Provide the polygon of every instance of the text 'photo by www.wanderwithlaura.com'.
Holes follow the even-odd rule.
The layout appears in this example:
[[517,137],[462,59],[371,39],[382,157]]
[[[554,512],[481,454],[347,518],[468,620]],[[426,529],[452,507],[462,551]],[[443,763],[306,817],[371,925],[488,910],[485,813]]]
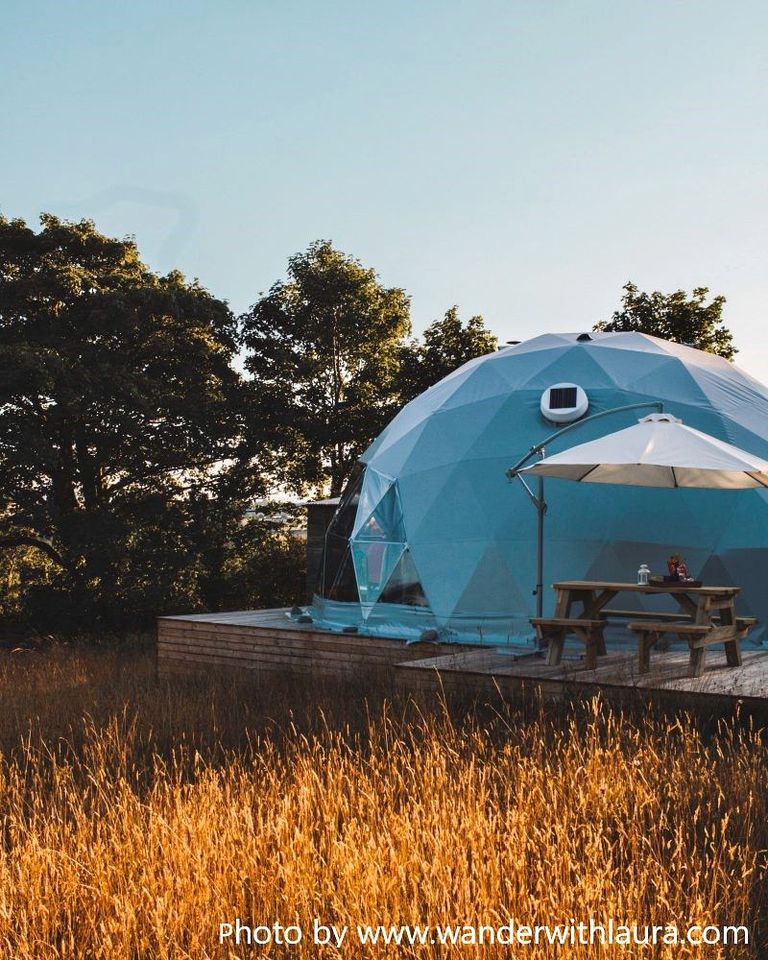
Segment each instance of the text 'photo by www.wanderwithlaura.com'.
[[455,947],[514,946],[518,947],[548,945],[553,947],[583,945],[632,947],[637,946],[746,946],[750,943],[749,929],[742,925],[718,925],[703,923],[649,923],[568,919],[564,922],[548,924],[529,924],[512,919],[502,924],[482,924],[338,925],[325,923],[315,917],[308,929],[296,924],[253,924],[237,918],[219,924],[218,939],[220,944],[258,947],[306,944],[337,949],[357,943],[362,946],[396,946],[407,947],[433,945]]

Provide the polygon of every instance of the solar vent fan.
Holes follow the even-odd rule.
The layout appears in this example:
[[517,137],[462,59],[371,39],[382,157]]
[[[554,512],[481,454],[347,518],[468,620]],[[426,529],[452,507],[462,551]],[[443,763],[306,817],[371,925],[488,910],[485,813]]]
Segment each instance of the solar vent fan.
[[586,413],[589,405],[588,397],[583,389],[574,383],[556,383],[543,392],[540,405],[543,417],[553,423],[568,423],[577,420]]
[[574,385],[573,387],[555,387],[550,389],[549,394],[549,406],[550,410],[559,410],[572,409],[577,406],[577,389]]

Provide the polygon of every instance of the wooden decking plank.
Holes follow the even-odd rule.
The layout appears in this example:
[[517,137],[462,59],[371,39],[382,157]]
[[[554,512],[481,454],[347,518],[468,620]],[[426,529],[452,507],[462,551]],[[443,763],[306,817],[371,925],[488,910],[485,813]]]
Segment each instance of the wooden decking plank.
[[352,661],[331,656],[309,660],[304,657],[292,657],[288,655],[281,655],[268,658],[252,658],[222,653],[214,654],[204,654],[184,652],[176,656],[168,656],[159,661],[159,666],[168,668],[177,663],[187,664],[191,663],[215,665],[241,669],[256,669],[273,670],[294,667],[300,668],[304,674],[313,674],[319,671],[328,671],[333,674],[344,672],[360,673],[367,668],[372,670],[385,669],[390,665],[382,662],[362,661]]
[[224,636],[248,638],[262,636],[272,638],[274,642],[282,642],[291,638],[311,642],[315,637],[319,640],[334,640],[338,642],[347,642],[351,639],[359,642],[364,639],[369,641],[368,646],[384,646],[389,647],[405,645],[397,641],[380,638],[370,638],[357,634],[314,633],[310,631],[294,630],[278,630],[273,628],[235,625],[213,625],[204,623],[170,627],[164,624],[158,631],[159,636],[200,636],[210,639]]
[[[230,651],[249,656],[267,656],[279,653],[301,654],[311,658],[329,653],[343,657],[367,660],[379,660],[390,663],[409,659],[424,658],[425,651],[395,643],[385,646],[370,645],[364,642],[366,638],[349,637],[293,638],[275,638],[258,634],[243,636],[214,635],[208,636],[199,634],[187,635],[179,633],[161,636],[158,640],[158,652],[161,657],[168,650],[186,650],[202,652]],[[435,647],[435,654],[440,651]]]
[[289,607],[282,607],[280,608],[266,608],[254,610],[228,611],[196,613],[166,615],[158,618],[160,620],[174,620],[185,621],[208,620],[215,621],[221,618],[236,617],[248,617],[262,619],[267,619],[276,615],[282,615],[289,611]]
[[550,668],[542,661],[534,658],[516,661],[492,653],[483,651],[477,654],[448,655],[430,660],[421,660],[398,664],[398,672],[428,671],[454,677],[485,674],[490,678],[532,680],[557,680],[578,685],[644,689],[678,689],[685,692],[722,693],[732,696],[768,697],[768,651],[745,651],[743,667],[729,667],[710,652],[703,677],[697,678],[688,676],[689,664],[688,651],[673,651],[652,654],[651,673],[639,674],[636,655],[630,652],[613,654],[601,657],[596,670],[586,670],[581,663],[564,663]]
[[395,662],[389,657],[372,657],[360,652],[354,653],[347,651],[319,650],[293,650],[285,648],[266,649],[260,648],[255,650],[221,647],[214,649],[199,646],[173,645],[163,649],[159,659],[171,657],[179,658],[185,656],[238,658],[243,660],[258,661],[299,660],[310,663],[321,660],[332,660],[339,663],[389,665]]
[[273,611],[246,611],[229,613],[199,614],[159,618],[160,623],[167,624],[194,624],[198,623],[221,624],[242,624],[256,626],[264,626],[309,629],[320,630],[313,623],[301,624],[287,615],[288,610],[275,610]]
[[399,639],[374,636],[363,634],[347,634],[327,631],[317,632],[293,629],[276,631],[266,627],[258,627],[251,625],[212,625],[208,623],[180,624],[164,622],[158,627],[158,636],[162,638],[183,635],[202,635],[213,641],[221,637],[253,637],[261,635],[274,638],[276,642],[283,642],[287,637],[309,642],[328,642],[363,645],[368,649],[375,647],[383,649],[415,649],[427,652],[432,648],[440,651],[440,645],[427,643],[407,644]]
[[290,644],[304,645],[321,644],[331,645],[338,648],[359,647],[371,650],[397,650],[401,646],[397,644],[352,644],[329,635],[305,635],[294,633],[272,633],[265,631],[239,631],[223,629],[219,631],[198,630],[194,631],[162,631],[159,635],[159,642],[187,640],[204,644],[233,643],[263,643],[275,646]]
[[397,668],[435,671],[461,675],[474,674],[484,674],[498,676],[558,676],[562,671],[562,666],[548,666],[545,660],[536,657],[514,660],[508,655],[496,653],[492,650],[470,651],[464,654],[450,654],[435,658],[399,663]]
[[278,632],[317,633],[329,634],[333,631],[318,630],[311,624],[303,624],[288,618],[255,621],[251,619],[244,618],[225,621],[220,619],[216,620],[166,620],[160,622],[159,629],[166,630],[245,629],[265,630],[273,633]]
[[323,637],[319,638],[274,638],[267,636],[215,636],[174,634],[161,636],[158,640],[158,650],[162,650],[169,645],[186,645],[202,648],[219,648],[249,650],[304,650],[310,653],[326,651],[342,652],[352,655],[359,655],[376,659],[384,659],[394,662],[425,657],[425,651],[397,644],[389,646],[360,643],[343,643]]
[[314,622],[300,623],[289,615],[288,607],[265,611],[245,611],[225,613],[177,615],[158,618],[158,626],[194,625],[203,624],[274,628],[280,630],[296,630],[304,632],[340,635],[340,631],[321,626]]
[[686,677],[672,680],[668,684],[668,688],[696,692],[700,690],[709,693],[718,693],[730,695],[735,697],[744,696],[768,698],[768,652],[745,651],[743,655],[743,663],[741,667],[730,667],[724,662],[711,662],[708,655],[704,675],[699,678]]

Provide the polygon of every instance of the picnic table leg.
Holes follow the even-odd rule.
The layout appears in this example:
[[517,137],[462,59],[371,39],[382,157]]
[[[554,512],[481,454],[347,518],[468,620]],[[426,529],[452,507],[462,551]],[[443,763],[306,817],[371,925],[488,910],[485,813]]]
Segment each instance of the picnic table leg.
[[548,649],[547,664],[551,666],[560,665],[564,647],[565,635],[565,628],[553,628],[547,633]]
[[585,665],[586,669],[593,670],[597,668],[597,664],[598,648],[600,641],[598,634],[591,628],[588,629],[575,627],[574,632],[585,645]]
[[[733,639],[724,642],[724,646],[727,664],[734,667],[742,665],[741,637],[746,636],[747,630],[742,631],[737,631]],[[726,608],[723,608],[721,612],[721,625],[736,625],[735,610],[735,606],[733,603]]]
[[[590,595],[584,601],[584,617],[590,619],[597,619],[601,616],[600,612],[616,595],[616,591],[608,590],[604,590],[598,595],[595,591],[591,591]],[[597,632],[595,639],[596,648],[596,655],[603,656],[607,654],[607,649],[603,631],[602,629]]]
[[704,598],[698,598],[698,600],[694,600],[686,594],[680,593],[672,593],[672,597],[676,601],[682,612],[685,616],[690,617],[691,621],[696,624],[706,622],[706,620],[701,618],[707,616],[703,608]]
[[587,634],[585,645],[585,665],[586,669],[593,670],[597,669],[597,653],[598,655],[597,641],[593,633],[590,630]]
[[702,644],[696,647],[696,638],[682,634],[678,634],[680,639],[688,639],[690,650],[690,660],[691,676],[698,678],[702,676],[704,671],[704,664],[706,652],[706,645]]
[[727,606],[723,606],[720,611],[720,626],[731,626],[735,624],[735,605],[732,599],[731,601]]
[[640,634],[639,647],[639,674],[646,674],[650,672],[650,652],[658,640],[658,634],[654,631],[645,631]]
[[[678,639],[687,639],[689,644],[690,652],[689,660],[691,676],[697,678],[703,676],[706,651],[706,645],[696,645],[696,638],[680,634]],[[712,616],[711,603],[711,598],[707,596],[700,596],[696,605],[696,611],[693,624],[700,625],[710,624]]]
[[571,590],[558,589],[556,593],[555,618],[566,618],[570,617],[572,602]]
[[738,636],[733,639],[724,643],[727,664],[730,666],[742,666],[742,656],[739,636]]
[[700,596],[698,600],[693,621],[695,625],[703,625],[710,624],[712,619],[711,597],[707,596]]
[[597,655],[602,656],[607,655],[607,649],[605,641],[604,634],[602,630],[600,630],[597,636],[596,641],[596,647]]
[[586,619],[598,619],[603,608],[616,596],[618,591],[610,589],[602,589],[599,594],[596,590],[584,591],[583,602],[583,617]]
[[[728,666],[742,666],[742,660],[741,647],[740,640],[741,638],[738,632],[732,639],[724,642],[724,647]],[[720,622],[721,626],[732,626],[736,624],[735,611],[735,604],[732,598],[730,603],[722,608],[720,612]]]

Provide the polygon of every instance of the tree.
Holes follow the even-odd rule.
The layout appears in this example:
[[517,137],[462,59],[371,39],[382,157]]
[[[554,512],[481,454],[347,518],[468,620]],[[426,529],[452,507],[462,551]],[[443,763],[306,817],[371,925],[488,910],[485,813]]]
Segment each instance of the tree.
[[374,271],[336,249],[327,241],[317,241],[289,260],[287,281],[279,281],[241,317],[243,341],[247,349],[246,368],[253,376],[250,386],[253,411],[251,422],[267,429],[271,437],[276,466],[284,483],[296,490],[329,488],[331,496],[338,495],[359,455],[377,434],[398,407],[397,385],[402,341],[410,331],[408,298],[402,289],[384,287]]
[[624,292],[620,310],[614,312],[611,321],[597,323],[593,329],[608,332],[637,331],[672,341],[687,344],[732,360],[736,352],[731,332],[723,325],[722,312],[726,300],[724,296],[716,296],[706,304],[709,288],[705,287],[694,288],[691,297],[683,289],[666,295],[658,291],[651,293],[640,292],[634,283],[628,282],[623,288]]
[[106,597],[105,604],[130,609],[139,596],[156,605],[154,612],[194,601],[184,489],[215,486],[226,473],[222,466],[238,452],[242,432],[241,383],[231,364],[236,348],[236,323],[227,305],[176,272],[157,277],[141,261],[134,242],[104,237],[89,220],[72,224],[44,214],[37,233],[20,220],[0,219],[0,532],[6,546],[36,548],[61,570],[60,588],[84,606]]
[[400,389],[402,402],[409,401],[462,365],[472,359],[495,351],[498,346],[498,338],[487,329],[481,316],[475,314],[463,325],[459,316],[458,307],[454,305],[448,310],[443,318],[434,322],[424,331],[422,344],[413,340],[403,352]]

